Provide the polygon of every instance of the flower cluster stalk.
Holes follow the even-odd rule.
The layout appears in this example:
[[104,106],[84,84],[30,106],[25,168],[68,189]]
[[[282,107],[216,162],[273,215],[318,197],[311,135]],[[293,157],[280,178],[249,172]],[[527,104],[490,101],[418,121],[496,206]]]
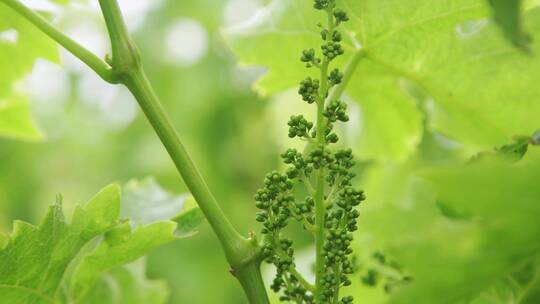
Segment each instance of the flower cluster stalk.
[[[337,68],[332,68],[333,61],[344,53],[341,43],[342,37],[338,27],[348,20],[347,14],[336,6],[335,0],[314,0],[314,8],[326,13],[326,26],[320,26],[322,43],[319,54],[313,48],[302,51],[301,61],[309,68],[317,68],[321,74],[318,79],[308,77],[301,81],[298,92],[304,102],[316,105],[316,122],[312,123],[302,115],[292,115],[288,123],[289,129],[289,137],[303,140],[313,147],[301,153],[294,149],[289,149],[281,155],[284,163],[289,166],[286,174],[274,171],[266,175],[263,188],[259,189],[255,195],[256,207],[262,210],[257,215],[257,220],[263,224],[262,233],[264,237],[263,255],[267,262],[275,265],[277,273],[271,287],[276,292],[281,292],[280,300],[287,302],[324,304],[351,303],[353,299],[349,296],[340,297],[340,288],[352,284],[348,277],[354,270],[351,244],[353,231],[357,230],[357,219],[360,213],[355,209],[365,198],[363,192],[353,188],[351,182],[354,175],[350,170],[354,165],[351,149],[335,149],[331,147],[339,141],[339,137],[334,130],[335,123],[348,121],[347,106],[340,98],[346,84],[362,56],[360,52],[354,54],[344,73]],[[312,233],[315,245],[315,281],[312,286],[296,269],[295,254],[292,241],[284,236],[283,229],[288,226],[289,220],[296,220],[308,231]],[[298,198],[297,186],[303,187],[307,194],[306,198]]]

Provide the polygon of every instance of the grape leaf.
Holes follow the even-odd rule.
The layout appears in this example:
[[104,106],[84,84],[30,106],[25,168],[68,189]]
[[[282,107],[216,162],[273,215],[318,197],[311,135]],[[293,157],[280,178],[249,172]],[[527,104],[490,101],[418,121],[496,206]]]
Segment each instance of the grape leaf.
[[31,117],[28,102],[20,95],[16,97],[11,96],[4,99],[0,98],[0,136],[25,140],[38,140],[43,138],[43,136],[36,126]]
[[131,232],[130,222],[125,222],[115,227],[106,233],[105,237],[105,241],[101,242],[93,252],[85,256],[80,263],[74,273],[70,286],[72,297],[77,302],[82,301],[93,288],[104,273],[118,266],[134,261],[140,257],[145,255],[148,251],[161,245],[175,240],[174,233],[176,226],[175,222],[163,221],[140,227]]
[[[422,128],[422,114],[400,86],[405,79],[422,88],[430,98],[426,106],[429,127],[478,149],[483,149],[504,144],[515,134],[530,134],[538,128],[535,115],[540,105],[535,99],[539,92],[535,84],[540,69],[539,62],[509,47],[496,25],[489,18],[491,9],[485,0],[460,0],[438,1],[418,0],[364,1],[342,0],[337,4],[349,13],[351,21],[346,24],[348,41],[343,42],[349,60],[357,48],[364,53],[346,90],[346,96],[359,104],[362,111],[362,131],[358,139],[360,155],[366,158],[403,160],[414,151],[420,140]],[[240,64],[265,66],[269,71],[254,85],[261,93],[270,94],[292,87],[309,74],[301,63],[291,64],[305,48],[316,47],[319,43],[315,24],[324,19],[320,12],[313,10],[311,1],[273,0],[245,23],[227,29],[223,32],[231,48],[238,56]],[[526,26],[533,34],[540,31],[537,4],[530,4],[526,13]],[[533,43],[531,49],[538,48],[538,44]]]
[[69,264],[85,244],[95,237],[105,232],[116,224],[120,208],[120,191],[118,186],[113,185],[106,188],[99,193],[84,206],[79,206],[75,209],[70,225],[65,221],[60,201],[50,207],[46,217],[40,225],[36,226],[20,221],[15,222],[13,231],[7,244],[0,252],[0,298],[8,302],[19,303],[55,303],[55,296],[65,271]]
[[534,263],[527,263],[523,268],[497,281],[490,287],[471,302],[471,304],[509,303],[528,303],[528,297],[534,294],[534,291],[536,283],[536,273],[538,270]]
[[357,157],[367,159],[375,157],[382,160],[403,160],[415,150],[421,138],[423,116],[418,109],[417,101],[402,92],[399,85],[400,79],[389,73],[386,68],[382,68],[373,62],[362,62],[361,69],[371,71],[368,73],[356,73],[352,78],[347,92],[352,99],[360,104],[362,131],[353,146],[355,148]]
[[52,40],[42,33],[33,25],[20,16],[4,4],[0,2],[0,65],[2,68],[0,75],[0,136],[5,136],[14,138],[31,139],[39,139],[40,135],[32,123],[30,117],[27,101],[18,94],[13,92],[14,83],[30,72],[36,59],[41,58],[53,61],[58,61],[58,52],[55,44]]
[[136,224],[145,224],[153,222],[157,220],[167,220],[172,218],[180,212],[189,196],[188,194],[178,195],[174,195],[163,189],[153,177],[148,177],[141,180],[133,179],[127,182],[123,188],[121,216],[129,219]]
[[36,59],[41,58],[53,61],[58,61],[58,51],[54,42],[40,31],[33,25],[4,4],[0,2],[0,66],[2,66],[2,72],[0,75],[0,98],[9,95],[12,89],[13,82],[19,80],[25,75],[30,72]]
[[[540,150],[531,148],[521,161],[513,163],[497,158],[462,165],[442,166],[432,166],[428,169],[420,169],[423,165],[415,159],[401,165],[388,165],[384,167],[374,167],[364,180],[368,200],[362,212],[361,239],[369,239],[388,252],[413,276],[413,282],[404,285],[392,294],[392,303],[410,303],[410,299],[414,299],[415,303],[466,303],[482,295],[495,293],[500,299],[517,298],[518,289],[509,285],[508,280],[524,265],[537,257],[540,251],[537,240],[540,233],[540,226],[536,220],[540,213],[537,202],[540,195],[540,189],[535,186],[540,177]],[[447,217],[437,205],[437,201],[442,201],[454,210],[463,211],[468,217]]]
[[472,162],[477,161],[482,161],[488,158],[498,158],[510,162],[516,162],[522,159],[528,150],[529,146],[532,142],[532,138],[527,136],[516,136],[513,143],[510,143],[494,149],[490,151],[483,151],[472,157],[471,160]]
[[164,303],[168,292],[162,281],[149,281],[144,278],[142,266],[131,268],[127,264],[137,260],[153,248],[178,239],[174,234],[177,224],[173,221],[158,220],[151,223],[132,225],[128,220],[119,220],[120,210],[120,186],[112,185],[105,188],[86,204],[76,207],[70,223],[64,219],[60,200],[50,208],[43,222],[38,227],[21,221],[16,221],[11,235],[1,242],[5,244],[0,251],[0,298],[11,303],[70,303],[74,300],[79,303],[90,303],[98,297],[109,299],[113,303],[122,303],[118,299],[129,299],[137,295],[140,303],[149,303],[144,299],[156,299],[155,303]]
[[179,237],[187,237],[195,235],[199,225],[203,223],[205,219],[201,211],[192,197],[187,194],[175,195],[162,188],[153,177],[148,177],[142,180],[130,180],[124,187],[121,212],[121,216],[125,218],[129,218],[133,224],[145,224],[161,220],[170,220],[177,223],[176,235]]
[[[520,163],[514,164],[496,160],[451,168],[439,169],[427,174],[439,198],[460,209],[474,216],[474,221],[461,221],[457,224],[468,230],[461,231],[461,235],[451,239],[448,235],[439,235],[439,243],[446,242],[450,244],[445,247],[440,244],[435,248],[436,241],[424,243],[421,251],[416,251],[416,263],[411,258],[408,266],[416,269],[416,284],[401,292],[399,303],[406,303],[406,298],[414,298],[427,303],[436,300],[441,303],[440,294],[449,294],[447,303],[467,298],[487,287],[496,279],[503,279],[536,257],[540,251],[540,247],[536,241],[540,234],[540,226],[535,219],[540,215],[538,204],[540,189],[534,186],[540,177],[540,151],[536,150],[528,152]],[[444,278],[444,283],[432,281],[436,278]]]
[[85,298],[81,303],[86,304],[92,304],[96,303],[107,304],[121,304],[125,303],[136,304],[145,304],[149,303],[156,304],[162,304],[167,303],[169,292],[166,282],[162,280],[148,280],[145,276],[145,260],[142,258],[132,263],[119,267],[114,268],[107,272]]
[[172,219],[171,220],[177,223],[177,228],[174,234],[179,237],[189,237],[194,235],[199,231],[195,230],[205,221],[204,215],[198,206],[194,198],[190,197],[185,203],[183,207],[181,212]]

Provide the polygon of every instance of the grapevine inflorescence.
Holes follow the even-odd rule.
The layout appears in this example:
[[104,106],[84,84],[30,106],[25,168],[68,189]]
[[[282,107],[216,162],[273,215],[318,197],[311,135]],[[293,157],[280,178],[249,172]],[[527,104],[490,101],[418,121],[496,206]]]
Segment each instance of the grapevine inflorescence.
[[[351,149],[334,149],[330,146],[340,139],[334,131],[334,123],[348,122],[347,105],[342,100],[328,98],[331,88],[342,83],[344,74],[337,68],[330,70],[329,66],[333,60],[344,53],[341,43],[342,35],[337,29],[340,25],[348,20],[346,12],[336,7],[335,0],[314,0],[314,9],[327,12],[329,21],[326,27],[321,26],[321,58],[312,47],[303,51],[300,60],[309,68],[318,68],[321,73],[320,80],[309,76],[300,82],[298,93],[306,103],[316,105],[318,116],[316,124],[309,121],[302,115],[292,115],[288,123],[290,139],[297,137],[307,142],[310,148],[303,152],[290,148],[280,155],[288,170],[284,173],[274,171],[266,175],[263,188],[259,189],[255,195],[256,207],[261,210],[255,218],[263,224],[262,233],[264,237],[262,252],[264,260],[275,265],[277,272],[271,287],[276,293],[282,291],[281,300],[299,303],[352,303],[352,296],[340,297],[339,292],[341,287],[351,285],[350,275],[354,270],[351,243],[353,239],[352,232],[356,231],[359,212],[356,208],[365,198],[363,192],[353,188],[351,180],[355,177],[351,170],[355,163]],[[321,242],[322,246],[316,251],[322,267],[316,271],[317,283],[314,285],[307,281],[296,269],[293,242],[282,235],[282,231],[288,224],[291,219],[301,223],[305,229],[313,233],[316,242]],[[296,185],[304,185],[307,196],[301,199],[296,198]],[[322,210],[322,216],[318,217],[318,210]]]

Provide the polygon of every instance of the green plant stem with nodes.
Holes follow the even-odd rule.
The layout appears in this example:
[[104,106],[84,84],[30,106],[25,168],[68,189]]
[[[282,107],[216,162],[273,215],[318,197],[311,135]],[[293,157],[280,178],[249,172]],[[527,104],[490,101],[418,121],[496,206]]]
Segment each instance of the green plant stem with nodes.
[[[290,302],[312,304],[323,304],[352,303],[353,299],[349,296],[340,297],[340,288],[352,284],[348,277],[354,270],[351,246],[352,234],[357,228],[358,211],[354,209],[365,199],[363,192],[353,189],[351,182],[354,175],[350,170],[354,164],[351,149],[341,149],[333,152],[330,145],[339,141],[338,135],[333,132],[335,122],[348,122],[347,105],[339,99],[364,53],[360,49],[352,56],[343,74],[338,68],[331,69],[330,66],[334,59],[344,53],[341,43],[341,34],[338,30],[339,25],[349,20],[346,13],[336,7],[335,0],[314,0],[314,8],[325,12],[327,17],[326,27],[321,26],[322,50],[322,59],[318,57],[314,49],[307,49],[303,51],[301,58],[308,68],[315,67],[321,72],[319,80],[308,77],[300,83],[299,93],[307,103],[316,105],[316,126],[301,115],[292,115],[288,123],[290,138],[297,137],[308,142],[308,146],[302,154],[294,149],[289,149],[280,156],[289,167],[285,174],[274,171],[266,175],[263,188],[258,190],[255,196],[256,206],[262,211],[257,214],[257,221],[263,223],[262,233],[264,237],[263,254],[267,262],[275,265],[278,271],[271,287],[276,292],[283,291],[280,300]],[[283,237],[283,230],[291,218],[301,223],[304,228],[313,234],[315,245],[315,284],[311,285],[296,269],[294,251],[291,240]],[[297,201],[295,188],[297,184],[303,184],[308,195],[305,199]],[[313,179],[316,187],[310,185]]]
[[121,13],[116,0],[98,0],[102,11],[110,37],[112,49],[112,58],[108,58],[104,61],[65,35],[43,17],[16,0],[0,0],[18,13],[90,67],[105,81],[114,84],[120,83],[126,86],[134,96],[171,157],[179,172],[220,241],[234,276],[239,280],[250,302],[254,304],[265,304],[269,303],[260,272],[261,255],[257,241],[253,235],[247,238],[240,235],[223,213],[217,202],[180,140],[177,134],[143,70],[139,51],[127,32]]

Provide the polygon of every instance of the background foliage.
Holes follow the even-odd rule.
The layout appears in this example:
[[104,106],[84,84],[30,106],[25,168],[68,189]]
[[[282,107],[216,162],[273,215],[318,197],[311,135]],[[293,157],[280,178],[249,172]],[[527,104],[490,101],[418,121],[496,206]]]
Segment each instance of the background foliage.
[[[358,182],[368,195],[356,237],[360,271],[349,291],[364,303],[538,303],[540,294],[538,264],[540,152],[531,136],[540,126],[538,42],[540,9],[538,1],[458,0],[433,1],[421,0],[341,0],[341,5],[348,11],[352,21],[347,26],[347,55],[362,47],[361,59],[344,96],[352,108],[353,126],[341,131],[362,161]],[[302,49],[315,44],[318,18],[309,0],[137,1],[121,1],[129,26],[141,48],[148,74],[196,161],[225,210],[242,231],[256,230],[252,194],[260,185],[264,173],[278,167],[278,152],[290,144],[284,125],[289,115],[304,109],[294,91],[305,71],[298,59]],[[107,85],[14,13],[0,3],[0,231],[10,234],[14,218],[39,224],[61,192],[65,216],[76,212],[76,203],[83,202],[112,180],[125,185],[119,217],[135,217],[143,223],[172,219],[179,209],[164,202],[188,199],[163,191],[157,183],[176,194],[186,192],[170,160],[125,89]],[[243,303],[243,294],[229,274],[217,240],[205,223],[194,237],[155,248],[146,258],[124,267],[107,267],[110,279],[128,284],[146,284],[149,296],[158,304],[168,296],[171,303]],[[70,35],[103,57],[109,46],[97,4],[75,1],[64,7],[47,1],[32,1]],[[137,215],[141,198],[158,207]],[[106,242],[102,242],[91,255],[109,255]],[[378,284],[373,288],[362,285],[371,272]],[[310,248],[303,248],[305,269],[309,274]],[[373,258],[379,251],[400,267]],[[107,284],[98,280],[96,292],[107,294]],[[295,242],[303,247],[310,242],[300,233]],[[71,288],[78,289],[77,280],[91,280],[80,273]]]

